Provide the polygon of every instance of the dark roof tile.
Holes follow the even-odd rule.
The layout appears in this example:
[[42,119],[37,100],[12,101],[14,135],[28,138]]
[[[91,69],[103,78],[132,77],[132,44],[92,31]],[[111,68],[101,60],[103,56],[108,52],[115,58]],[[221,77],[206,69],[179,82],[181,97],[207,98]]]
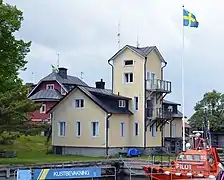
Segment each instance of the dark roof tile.
[[112,92],[110,89],[102,89],[91,87],[85,87],[86,89],[92,93],[98,94],[97,93],[101,95],[111,96],[111,97],[120,99],[124,99],[128,100],[132,98],[130,98],[114,94]]
[[169,101],[164,99],[163,102],[165,104],[177,105],[181,105],[181,104]]
[[51,89],[43,89],[45,90],[41,90],[36,93],[30,97],[28,98],[31,100],[37,101],[38,100],[59,100],[63,97],[62,96],[57,90]]
[[[127,108],[119,108],[118,103],[118,99],[123,99],[127,100],[131,99],[126,97],[114,95],[110,90],[93,88],[91,87],[78,86],[79,90],[80,89],[88,96],[97,104],[103,109],[107,112],[111,113],[120,114],[132,114],[132,112]],[[106,94],[106,98],[105,96]]]
[[43,81],[49,81],[56,80],[60,82],[62,84],[70,84],[74,85],[72,84],[86,86],[88,85],[77,77],[75,76],[69,76],[68,74],[67,79],[63,79],[57,72],[53,72],[51,73],[47,76],[40,80]]

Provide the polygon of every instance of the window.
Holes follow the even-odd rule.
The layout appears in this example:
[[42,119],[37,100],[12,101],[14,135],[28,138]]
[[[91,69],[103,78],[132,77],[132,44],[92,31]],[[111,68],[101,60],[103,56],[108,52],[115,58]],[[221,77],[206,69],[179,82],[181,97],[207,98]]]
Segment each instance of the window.
[[84,106],[84,99],[75,99],[73,103],[74,103],[75,108],[83,108]]
[[54,84],[47,84],[46,87],[46,89],[54,89]]
[[124,73],[124,82],[127,83],[132,83],[133,81],[133,73]]
[[64,88],[61,87],[61,94],[64,95],[66,94],[66,90],[65,92]]
[[137,136],[139,135],[139,127],[138,122],[135,122],[134,125],[134,135]]
[[134,97],[134,110],[138,110],[138,97]]
[[95,122],[91,122],[92,136],[92,137],[96,137],[99,136],[99,122],[93,121]]
[[171,132],[172,137],[176,137],[176,124],[174,124],[172,123],[171,129],[172,127]]
[[126,107],[126,101],[124,100],[119,100],[119,107]]
[[125,60],[124,63],[125,66],[128,66],[133,65],[133,60]]
[[65,136],[66,130],[66,123],[64,122],[59,122],[58,127],[58,136]]
[[151,72],[151,80],[152,84],[155,84],[156,82],[156,77],[155,73]]
[[42,105],[40,109],[40,113],[46,113],[46,104],[42,104]]
[[76,128],[75,126],[76,130],[76,135],[77,137],[81,136],[81,122],[80,121],[76,121]]
[[168,110],[169,112],[173,112],[173,106],[168,106]]
[[120,127],[120,133],[121,137],[124,137],[124,133],[125,135],[124,130],[125,123],[123,122],[121,122]]
[[153,137],[155,137],[156,133],[156,124],[157,123],[153,124],[151,131],[152,138]]

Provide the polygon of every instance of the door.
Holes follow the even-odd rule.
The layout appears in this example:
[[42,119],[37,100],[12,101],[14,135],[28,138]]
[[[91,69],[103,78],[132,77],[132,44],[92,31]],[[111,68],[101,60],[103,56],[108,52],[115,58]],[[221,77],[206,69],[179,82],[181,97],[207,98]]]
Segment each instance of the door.
[[155,99],[151,98],[151,100],[147,100],[147,107],[148,117],[153,117],[153,100]]

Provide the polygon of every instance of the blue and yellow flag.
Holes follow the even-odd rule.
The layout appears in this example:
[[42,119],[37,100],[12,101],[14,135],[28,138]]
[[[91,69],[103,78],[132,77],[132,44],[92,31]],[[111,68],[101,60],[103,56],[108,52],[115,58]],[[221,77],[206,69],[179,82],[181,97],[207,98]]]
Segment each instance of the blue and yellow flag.
[[183,26],[195,27],[196,29],[198,27],[199,23],[196,19],[195,15],[194,15],[186,10],[184,8],[183,11]]
[[52,70],[53,71],[57,71],[57,68],[51,64]]

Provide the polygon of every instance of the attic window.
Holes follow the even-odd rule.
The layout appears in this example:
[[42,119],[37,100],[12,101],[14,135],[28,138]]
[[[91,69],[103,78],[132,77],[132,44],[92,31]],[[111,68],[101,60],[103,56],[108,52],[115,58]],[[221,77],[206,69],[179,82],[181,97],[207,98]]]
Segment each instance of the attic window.
[[54,84],[47,84],[46,87],[46,89],[54,89]]
[[133,65],[133,60],[125,60],[124,63],[125,66],[128,66]]
[[124,100],[119,100],[119,107],[123,107],[121,108],[126,107],[126,101]]

